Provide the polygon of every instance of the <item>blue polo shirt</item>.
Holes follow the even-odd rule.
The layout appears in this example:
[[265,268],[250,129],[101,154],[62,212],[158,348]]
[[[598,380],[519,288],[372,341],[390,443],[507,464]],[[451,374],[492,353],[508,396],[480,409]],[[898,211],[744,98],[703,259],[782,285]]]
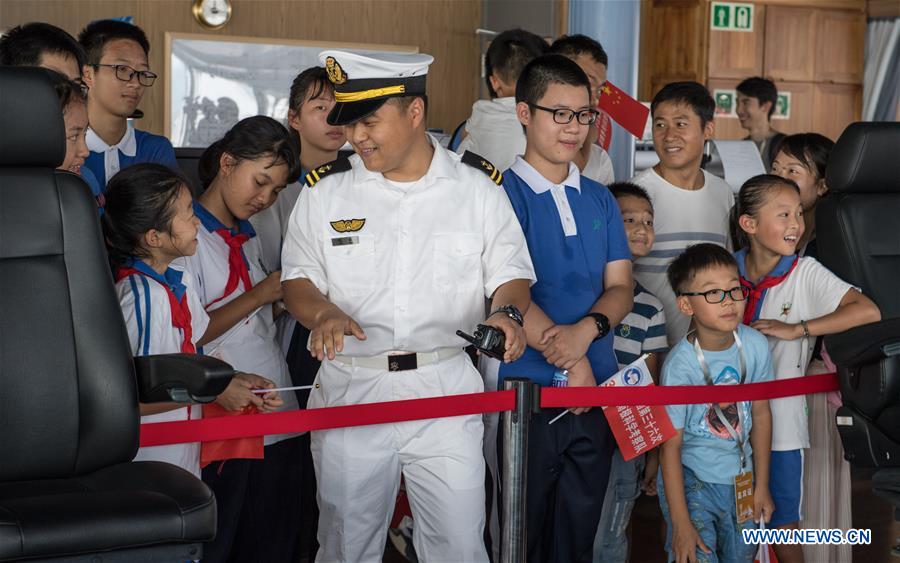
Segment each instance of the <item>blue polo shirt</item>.
[[[588,313],[604,291],[603,282],[606,264],[617,260],[632,260],[617,201],[605,186],[580,175],[577,167],[570,162],[568,177],[562,185],[554,185],[519,156],[512,166],[503,176],[503,184],[523,230],[538,280],[531,288],[531,299],[557,324],[571,324],[580,320]],[[522,357],[515,362],[501,365],[499,373],[500,381],[507,376],[526,377],[543,386],[549,385],[555,368],[536,350],[528,346]],[[614,336],[611,332],[603,338],[592,343],[587,352],[598,385],[618,371],[613,346]]]
[[129,125],[123,138],[115,145],[107,145],[90,127],[85,137],[90,153],[85,162],[84,166],[92,172],[104,192],[109,179],[118,171],[134,164],[148,162],[162,164],[180,173],[172,144],[167,138],[144,131],[137,130]]

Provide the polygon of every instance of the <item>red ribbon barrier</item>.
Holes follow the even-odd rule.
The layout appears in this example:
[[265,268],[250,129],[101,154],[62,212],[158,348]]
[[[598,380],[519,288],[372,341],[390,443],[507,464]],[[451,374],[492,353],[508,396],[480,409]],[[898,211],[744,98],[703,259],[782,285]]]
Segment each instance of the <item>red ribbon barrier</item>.
[[218,440],[252,436],[292,433],[346,427],[389,423],[505,411],[515,408],[515,392],[511,390],[420,399],[407,400],[251,415],[184,421],[141,424],[140,443],[141,447],[178,443]]
[[541,407],[546,408],[580,406],[649,405],[723,403],[769,399],[839,390],[836,374],[832,373],[759,383],[736,385],[690,386],[659,386],[634,388],[620,387],[599,387],[545,388],[541,390]]
[[[142,447],[181,443],[229,439],[241,437],[302,432],[308,431],[505,411],[515,408],[515,395],[513,391],[491,392],[293,411],[186,421],[141,424],[140,443]],[[831,373],[769,382],[738,385],[641,387],[637,388],[582,387],[574,388],[542,388],[540,407],[693,404],[770,399],[838,390],[837,374]]]

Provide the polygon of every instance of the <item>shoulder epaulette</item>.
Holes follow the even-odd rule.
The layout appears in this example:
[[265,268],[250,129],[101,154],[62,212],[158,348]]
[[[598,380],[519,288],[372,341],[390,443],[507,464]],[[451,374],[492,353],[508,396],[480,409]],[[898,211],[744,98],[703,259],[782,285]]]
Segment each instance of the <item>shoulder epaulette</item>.
[[479,170],[487,175],[498,186],[502,184],[503,177],[501,172],[490,162],[479,155],[466,150],[461,159],[462,162]]
[[311,188],[325,176],[337,173],[349,171],[352,167],[348,157],[340,157],[340,158],[312,169],[309,172],[305,177],[305,185]]

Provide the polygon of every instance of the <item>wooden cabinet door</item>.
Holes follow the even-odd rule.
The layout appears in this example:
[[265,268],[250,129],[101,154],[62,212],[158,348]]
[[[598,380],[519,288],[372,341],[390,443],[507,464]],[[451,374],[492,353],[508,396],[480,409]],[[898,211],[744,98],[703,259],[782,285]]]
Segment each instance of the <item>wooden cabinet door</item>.
[[764,67],[764,74],[774,80],[787,81],[810,82],[814,80],[814,60],[817,31],[817,17],[819,10],[781,6],[768,6],[766,12]]
[[[717,78],[732,78],[741,79],[752,76],[762,75],[763,63],[765,14],[766,6],[761,4],[755,4],[754,10],[753,32],[709,30],[709,46],[708,75],[710,79]],[[711,28],[707,17],[706,28]]]
[[815,84],[813,95],[813,130],[826,136],[835,141],[849,124],[860,119],[862,92],[861,86],[857,85],[833,84]]
[[859,84],[863,81],[865,29],[865,13],[836,10],[819,10],[815,55],[815,81],[848,84]]
[[814,85],[810,83],[784,82],[776,82],[776,86],[780,95],[789,92],[790,109],[788,119],[773,117],[771,122],[772,128],[786,134],[791,134],[818,131],[813,127],[814,120],[813,116],[814,108],[813,96]]
[[708,44],[707,20],[708,2],[701,0],[646,0],[641,5],[641,39],[639,73],[639,95],[642,100],[649,100],[668,82],[691,80],[704,83],[706,79]]

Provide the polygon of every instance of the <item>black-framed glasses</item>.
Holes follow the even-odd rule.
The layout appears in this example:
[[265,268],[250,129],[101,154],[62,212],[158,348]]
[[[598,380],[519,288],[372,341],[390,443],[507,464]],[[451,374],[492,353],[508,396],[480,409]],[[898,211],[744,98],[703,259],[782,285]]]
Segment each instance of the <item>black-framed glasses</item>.
[[107,64],[98,64],[91,65],[95,67],[108,67],[114,69],[116,78],[125,82],[130,82],[135,75],[137,75],[139,83],[146,87],[152,86],[158,76],[157,74],[149,71],[139,71],[127,65]]
[[536,104],[528,103],[530,107],[551,113],[554,121],[559,124],[567,124],[577,117],[578,123],[582,125],[591,125],[596,121],[598,114],[597,110],[589,109],[578,111],[562,108],[552,108],[544,107]]
[[707,303],[714,304],[722,303],[727,295],[734,301],[744,301],[749,296],[750,290],[744,286],[738,286],[727,290],[723,289],[713,289],[703,292],[678,292],[682,296],[703,296]]

